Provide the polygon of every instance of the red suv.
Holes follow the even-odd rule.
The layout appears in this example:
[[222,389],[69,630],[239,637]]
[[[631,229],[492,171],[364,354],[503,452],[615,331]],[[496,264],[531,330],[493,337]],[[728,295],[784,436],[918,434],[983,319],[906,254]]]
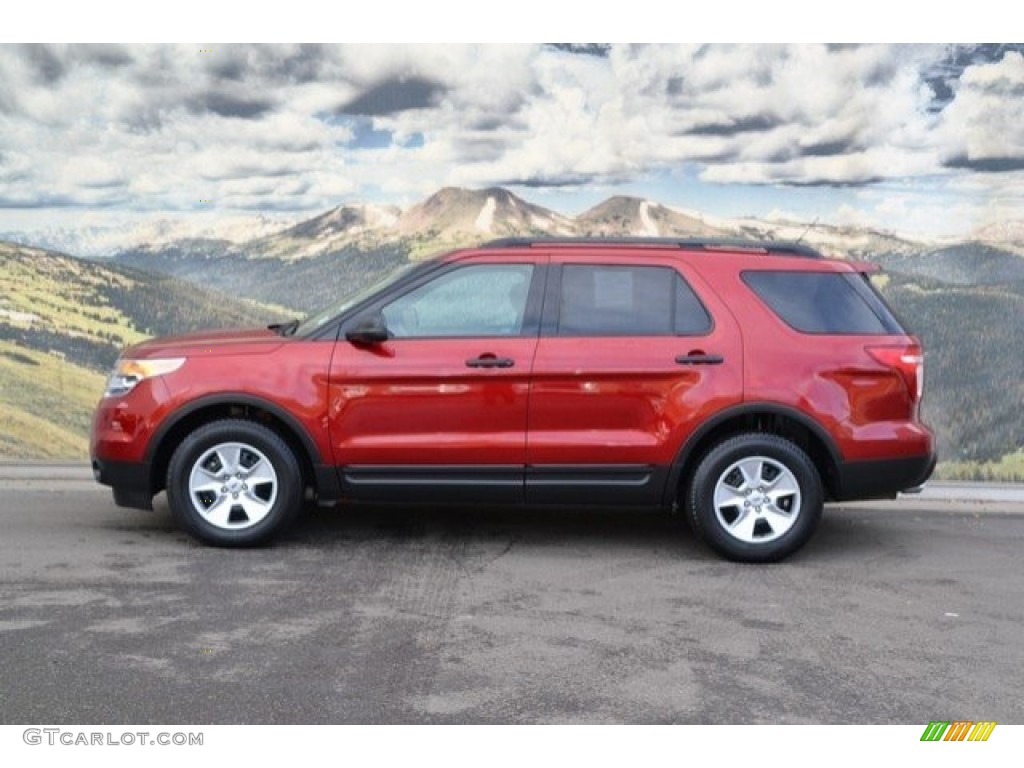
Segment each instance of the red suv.
[[169,507],[185,529],[210,544],[235,546],[263,543],[293,520],[306,501],[458,502],[682,507],[698,535],[727,558],[750,561],[778,560],[803,546],[816,527],[825,501],[889,497],[925,482],[934,466],[933,436],[919,420],[923,378],[921,344],[904,330],[865,277],[872,266],[828,259],[800,244],[672,240],[505,240],[419,262],[303,321],[259,330],[203,333],[144,342],[124,351],[96,412],[91,439],[92,468],[120,506],[151,508],[153,495],[166,488]]

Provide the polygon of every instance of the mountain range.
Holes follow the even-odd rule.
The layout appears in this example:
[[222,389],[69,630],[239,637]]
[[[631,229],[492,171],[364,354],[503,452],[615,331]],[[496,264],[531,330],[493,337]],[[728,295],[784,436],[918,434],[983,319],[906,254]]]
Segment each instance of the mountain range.
[[[523,200],[502,187],[479,190],[445,188],[407,209],[363,203],[339,206],[306,220],[240,242],[208,237],[161,240],[120,250],[111,257],[115,262],[168,274],[239,295],[301,311],[309,311],[334,300],[346,286],[372,280],[406,260],[421,258],[435,252],[506,236],[628,236],[742,238],[801,240],[829,255],[856,259],[911,258],[939,247],[871,229],[752,218],[729,219],[673,208],[652,200],[622,196],[613,197],[574,217],[567,216]],[[1013,256],[1012,250],[996,248],[1002,256]],[[1024,262],[1014,257],[1014,266]]]
[[446,188],[405,209],[396,206],[360,202],[342,205],[306,219],[284,214],[240,214],[218,217],[207,211],[177,218],[162,215],[115,225],[88,224],[78,228],[41,228],[32,230],[0,231],[1,240],[92,258],[103,258],[138,250],[157,252],[167,249],[200,251],[212,256],[227,252],[250,257],[268,256],[287,260],[318,255],[355,243],[368,244],[409,240],[441,248],[477,242],[482,238],[519,235],[749,237],[803,240],[829,253],[869,255],[881,251],[915,252],[969,241],[1024,254],[1024,219],[990,222],[954,242],[915,238],[859,226],[840,226],[780,218],[724,217],[673,207],[646,198],[615,196],[573,217],[524,200],[500,186],[481,190]]
[[[297,315],[318,308],[408,261],[441,250],[508,236],[652,236],[800,240],[831,256],[879,262],[890,275],[883,292],[910,327],[924,338],[928,352],[929,384],[924,416],[937,427],[942,458],[988,462],[1019,451],[1024,443],[1024,368],[1019,333],[1024,324],[1024,226],[1014,222],[991,225],[960,242],[923,242],[881,230],[776,219],[726,218],[675,208],[647,199],[617,195],[575,216],[564,215],[527,201],[500,187],[477,190],[445,188],[409,208],[363,203],[342,205],[305,220],[273,223],[262,219],[246,237],[245,229],[202,229],[197,237],[179,224],[149,228],[162,234],[140,243],[127,231],[120,242],[135,242],[93,262],[61,262],[69,303],[113,305],[108,288],[97,288],[95,270],[108,270],[104,281],[130,280],[133,287],[119,301],[137,291],[164,314],[163,324],[146,321],[139,301],[131,301],[117,322],[141,334],[245,320],[268,322],[276,312]],[[43,341],[15,334],[19,313],[31,312],[32,301],[16,303],[0,298],[0,339],[19,346],[21,355],[82,346],[73,324],[64,336]],[[5,268],[16,253],[20,270],[43,272],[64,255],[0,245]],[[97,372],[100,358],[85,360],[76,352],[70,361]],[[220,315],[204,314],[200,307],[220,307]],[[134,336],[121,333],[113,344],[130,342]],[[102,354],[104,366],[114,353],[113,345]],[[0,354],[0,362],[12,367],[14,358]],[[42,279],[36,274],[25,278],[29,284]],[[72,271],[70,264],[90,265]]]

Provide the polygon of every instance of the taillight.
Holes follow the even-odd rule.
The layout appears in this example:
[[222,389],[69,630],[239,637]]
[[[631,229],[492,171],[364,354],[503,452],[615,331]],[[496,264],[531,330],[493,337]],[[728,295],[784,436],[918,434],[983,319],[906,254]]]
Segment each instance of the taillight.
[[912,398],[914,403],[919,403],[923,395],[924,378],[923,357],[921,346],[916,344],[899,345],[867,346],[866,351],[877,361],[898,371],[901,375]]

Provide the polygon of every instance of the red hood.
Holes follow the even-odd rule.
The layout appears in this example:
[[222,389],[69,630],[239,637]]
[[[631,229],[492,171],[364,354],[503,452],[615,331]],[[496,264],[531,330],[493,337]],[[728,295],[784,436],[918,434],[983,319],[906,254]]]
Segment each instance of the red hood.
[[128,348],[121,355],[125,358],[140,358],[205,356],[249,354],[265,354],[279,347],[285,341],[282,337],[267,328],[251,329],[201,331],[188,334],[150,339]]

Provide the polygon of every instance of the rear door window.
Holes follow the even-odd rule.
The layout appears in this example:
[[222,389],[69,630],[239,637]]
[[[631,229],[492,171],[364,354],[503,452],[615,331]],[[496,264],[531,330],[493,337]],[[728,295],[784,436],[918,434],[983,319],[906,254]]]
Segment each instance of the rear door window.
[[561,336],[624,336],[701,335],[711,331],[711,318],[700,300],[679,273],[670,268],[652,266],[568,264],[563,266],[559,295],[559,313],[557,334]]

